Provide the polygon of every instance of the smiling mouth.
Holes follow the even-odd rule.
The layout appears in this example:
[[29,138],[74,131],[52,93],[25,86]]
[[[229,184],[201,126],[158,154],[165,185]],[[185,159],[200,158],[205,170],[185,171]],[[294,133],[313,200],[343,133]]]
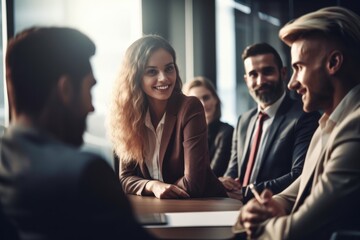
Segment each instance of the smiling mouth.
[[268,86],[264,86],[260,87],[254,90],[256,92],[267,92],[271,90],[272,89]]
[[262,93],[263,92],[268,92],[270,90],[268,89],[259,89],[255,91]]
[[165,85],[163,86],[155,86],[154,88],[158,90],[165,90],[169,88],[169,85]]

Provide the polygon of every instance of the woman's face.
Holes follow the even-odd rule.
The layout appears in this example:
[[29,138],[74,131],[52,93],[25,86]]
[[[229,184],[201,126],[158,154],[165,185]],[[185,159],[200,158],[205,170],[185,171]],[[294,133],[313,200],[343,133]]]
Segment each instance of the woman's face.
[[217,100],[213,94],[206,87],[202,86],[192,87],[188,92],[188,95],[197,97],[201,102],[203,105],[205,112],[205,113],[207,124],[211,123],[214,119],[217,104],[218,104]]
[[177,75],[173,58],[170,53],[163,49],[158,49],[152,53],[146,65],[144,73],[141,84],[143,90],[147,96],[151,105],[159,101],[162,102],[167,101],[171,95],[175,86]]

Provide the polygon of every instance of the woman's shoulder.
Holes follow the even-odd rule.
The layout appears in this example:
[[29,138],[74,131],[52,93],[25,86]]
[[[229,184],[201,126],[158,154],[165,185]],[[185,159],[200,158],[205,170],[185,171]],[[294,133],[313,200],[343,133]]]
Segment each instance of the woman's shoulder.
[[174,99],[178,99],[176,100],[184,103],[193,102],[200,102],[200,101],[197,97],[193,96],[188,96],[182,93],[183,92],[177,92],[179,93],[174,93],[173,96]]
[[229,123],[220,121],[220,123],[219,123],[222,129],[223,128],[228,129],[232,129],[235,128],[231,125]]
[[182,93],[174,93],[169,103],[169,107],[168,110],[175,109],[179,109],[177,110],[190,108],[195,109],[202,109],[203,107],[200,101],[197,97],[191,96],[187,96]]
[[219,131],[222,132],[231,134],[233,132],[234,128],[233,126],[225,122],[219,121]]

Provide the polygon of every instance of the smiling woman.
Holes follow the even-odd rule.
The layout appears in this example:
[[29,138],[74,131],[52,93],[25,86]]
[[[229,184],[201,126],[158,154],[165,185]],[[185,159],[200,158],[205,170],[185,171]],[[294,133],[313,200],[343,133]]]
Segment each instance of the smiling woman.
[[[154,118],[160,117],[164,111],[167,101],[172,93],[176,82],[176,72],[175,67],[173,62],[173,58],[171,54],[165,50],[160,48],[153,53],[150,57],[147,64],[143,78],[141,82],[142,88],[147,96],[151,106],[158,108],[164,108],[159,110],[159,116],[152,115],[152,120],[156,120]],[[158,124],[154,124],[155,126]]]
[[207,142],[207,131],[204,110],[199,100],[195,97],[187,97],[181,93],[182,83],[176,61],[176,55],[172,46],[162,37],[155,35],[145,35],[130,45],[125,54],[119,76],[113,87],[113,97],[111,103],[109,117],[109,131],[115,152],[120,161],[120,178],[123,188],[126,193],[141,195],[153,195],[159,198],[179,198],[217,196],[226,196],[225,190],[211,170],[210,165]]

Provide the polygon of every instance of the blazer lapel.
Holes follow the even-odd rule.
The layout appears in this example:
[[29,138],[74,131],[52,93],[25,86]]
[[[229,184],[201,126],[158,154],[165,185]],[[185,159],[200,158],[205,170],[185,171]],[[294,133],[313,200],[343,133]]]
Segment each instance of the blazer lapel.
[[[246,134],[245,143],[244,145],[243,152],[241,160],[241,165],[240,167],[239,165],[240,171],[243,167],[245,163],[245,168],[246,166],[247,160],[249,147],[253,131],[254,131],[256,121],[257,111],[258,110],[255,110],[250,119],[247,130]],[[241,174],[241,171],[240,172]]]
[[318,162],[319,157],[322,155],[321,138],[321,130],[319,126],[318,128],[314,134],[312,139],[310,143],[306,158],[304,159],[306,159],[301,177],[301,181],[299,189],[299,193],[303,191],[308,181],[310,180],[313,173]]
[[308,193],[307,189],[312,185],[312,181],[314,177],[315,168],[319,164],[320,160],[319,161],[320,157],[324,154],[324,151],[321,146],[321,130],[319,126],[318,128],[314,134],[310,143],[309,148],[307,152],[306,158],[301,176],[299,177],[301,178],[300,183],[298,194],[293,209],[294,212],[302,202],[305,197],[306,197]]
[[[286,113],[291,106],[291,102],[287,95],[285,95],[285,97],[279,108],[269,129],[268,138],[265,144],[263,152],[263,156],[267,156],[273,144],[273,142],[278,136],[276,135],[281,125],[285,119],[285,117]],[[263,165],[263,162],[265,158],[261,158],[259,162],[257,162],[255,167],[254,168],[255,172],[252,175],[251,180],[253,183],[256,179],[257,181],[257,176]]]
[[160,168],[162,171],[163,160],[164,162],[164,156],[170,140],[172,133],[172,129],[174,129],[174,126],[176,122],[176,115],[170,114],[167,113],[165,120],[163,132],[161,142],[160,150],[159,155],[159,160]]
[[[274,120],[272,123],[270,128],[269,129],[268,138],[265,144],[263,154],[264,156],[268,156],[267,155],[270,150],[271,146],[272,146],[275,139],[276,134],[278,131],[285,118],[284,114],[281,114],[279,117],[277,113]],[[262,163],[260,163],[261,165],[259,166],[262,166]],[[263,158],[261,159],[266,159],[264,158]]]
[[160,171],[162,171],[162,169],[165,153],[169,143],[177,118],[177,111],[178,107],[175,100],[176,96],[173,96],[177,94],[173,94],[171,98],[169,100],[168,104],[166,108],[166,115],[165,120],[162,137],[161,140],[161,144],[159,154],[159,163]]

